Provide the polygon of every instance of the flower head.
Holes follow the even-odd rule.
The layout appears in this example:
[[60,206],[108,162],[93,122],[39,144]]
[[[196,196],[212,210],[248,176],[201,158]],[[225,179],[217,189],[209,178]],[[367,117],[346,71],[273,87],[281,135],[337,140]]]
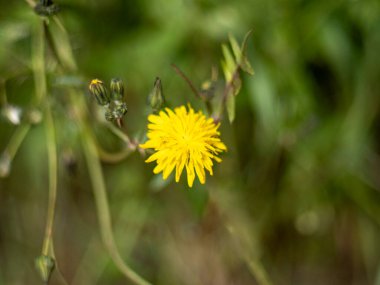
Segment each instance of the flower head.
[[110,98],[109,98],[107,90],[104,85],[102,81],[98,79],[94,79],[90,82],[89,89],[90,93],[95,97],[99,105],[100,105],[104,106],[109,104],[110,102]]
[[147,163],[156,161],[157,165],[153,171],[156,174],[163,172],[163,178],[166,179],[175,168],[175,179],[177,183],[184,168],[186,168],[188,186],[192,187],[196,174],[203,185],[206,179],[205,169],[212,175],[213,160],[220,162],[221,160],[218,156],[219,153],[228,149],[219,138],[220,134],[218,130],[219,124],[216,124],[212,118],[208,118],[200,111],[195,113],[193,109],[188,105],[188,111],[184,105],[173,110],[166,108],[157,115],[152,114],[148,116],[148,141],[139,147],[146,149],[151,148],[156,151],[146,161]]
[[111,99],[116,100],[122,100],[124,95],[124,84],[122,80],[118,78],[113,78],[110,83],[111,95]]

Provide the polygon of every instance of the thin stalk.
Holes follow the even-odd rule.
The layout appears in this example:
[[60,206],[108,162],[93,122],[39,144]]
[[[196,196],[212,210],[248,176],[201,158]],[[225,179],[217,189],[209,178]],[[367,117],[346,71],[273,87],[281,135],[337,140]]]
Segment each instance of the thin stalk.
[[112,153],[108,152],[101,148],[102,147],[97,146],[97,152],[99,157],[101,161],[103,161],[107,163],[117,163],[123,160],[133,153],[133,152],[131,149],[127,148],[120,151],[116,153]]
[[204,98],[198,90],[194,85],[191,80],[187,77],[181,69],[174,64],[170,64],[177,73],[180,76],[184,79],[190,88],[197,98],[201,99],[205,104],[208,114],[211,115],[212,113],[212,106],[210,101]]
[[[130,268],[122,259],[116,245],[113,234],[109,205],[104,179],[96,147],[96,141],[88,125],[85,104],[83,98],[83,94],[70,88],[69,95],[71,103],[80,131],[81,140],[86,161],[89,172],[95,199],[100,228],[101,238],[115,264],[126,277],[136,284],[141,285],[149,285],[150,283],[146,281]],[[57,58],[68,71],[74,72],[76,69],[76,64],[73,55],[67,32],[57,16],[53,16],[53,22],[59,27],[51,34],[54,45],[52,48],[56,49],[55,55],[60,58]]]
[[248,258],[247,256],[246,261],[246,262],[251,273],[256,279],[257,283],[261,285],[270,285],[272,284],[268,277],[268,275],[261,263],[256,260]]
[[30,129],[30,124],[23,124],[18,127],[12,136],[3,152],[0,157],[0,177],[5,177],[9,174],[11,167],[12,162],[21,144],[25,138]]
[[57,156],[56,142],[55,133],[55,128],[50,106],[48,106],[46,111],[45,126],[48,156],[49,174],[49,197],[47,213],[47,218],[45,231],[45,235],[42,250],[42,255],[49,255],[51,246],[53,226],[54,221],[55,209],[57,194],[57,167],[58,169]]
[[[35,85],[35,99],[38,104],[42,102],[45,109],[45,123],[46,143],[48,158],[48,170],[49,176],[47,213],[44,237],[41,252],[41,256],[48,256],[55,259],[53,244],[53,237],[52,239],[55,212],[57,196],[58,164],[56,138],[56,133],[53,116],[50,105],[48,101],[47,94],[46,74],[45,65],[45,23],[43,19],[37,23],[33,39],[32,54],[32,62]],[[46,276],[45,281],[47,285],[50,276]],[[58,272],[60,273],[57,262],[54,262]],[[60,275],[63,283],[67,284],[61,274]]]
[[112,123],[108,123],[107,126],[111,131],[113,133],[127,144],[128,147],[132,149],[134,148],[134,145],[128,135],[122,131],[114,125]]
[[44,22],[42,21],[37,24],[34,38],[32,59],[34,72],[35,88],[36,98],[37,102],[43,102],[46,107],[45,114],[45,123],[46,141],[48,157],[49,181],[49,193],[46,222],[45,231],[42,249],[42,255],[51,256],[51,246],[56,202],[57,194],[57,174],[58,170],[57,155],[54,120],[52,114],[49,102],[47,102],[47,89],[45,63],[45,35]]
[[0,84],[1,88],[0,93],[0,107],[2,106],[6,106],[7,104],[7,97],[6,92],[5,81],[4,79],[0,79]]
[[10,139],[7,146],[4,151],[4,152],[8,157],[10,163],[14,158],[21,144],[25,138],[31,127],[31,125],[29,124],[23,124],[17,127],[17,128]]
[[32,39],[32,63],[33,71],[35,86],[35,94],[36,98],[35,99],[38,103],[43,101],[41,100],[46,98],[46,82],[45,59],[45,47],[44,45],[45,41],[44,20],[37,22],[34,36]]
[[101,237],[112,259],[116,265],[123,273],[126,277],[136,284],[141,285],[149,285],[150,283],[142,278],[125,263],[121,257],[115,243],[112,227],[108,198],[106,192],[106,188],[100,163],[97,154],[95,140],[86,124],[82,123],[81,125],[82,129],[81,135],[81,139],[85,156],[89,171],[95,198],[101,232]]
[[192,91],[196,96],[197,97],[202,99],[201,95],[200,94],[197,89],[192,82],[184,73],[181,69],[174,64],[171,64],[171,65],[176,72],[186,81]]

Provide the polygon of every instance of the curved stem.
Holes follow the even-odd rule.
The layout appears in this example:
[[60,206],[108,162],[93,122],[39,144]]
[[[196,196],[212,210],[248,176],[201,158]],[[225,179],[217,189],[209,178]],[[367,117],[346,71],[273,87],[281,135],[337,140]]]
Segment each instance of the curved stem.
[[86,160],[89,171],[95,198],[100,226],[102,240],[109,252],[112,259],[117,266],[124,274],[128,278],[136,284],[143,285],[151,284],[142,278],[125,263],[121,257],[115,243],[111,222],[109,204],[101,166],[97,155],[97,151],[94,139],[86,124],[82,123],[81,125],[82,129],[82,139],[81,139]]
[[173,68],[186,82],[196,97],[201,98],[202,98],[199,92],[192,82],[184,73],[179,67],[174,64],[171,64],[171,65]]
[[133,145],[132,141],[129,137],[128,135],[111,123],[110,122],[107,126],[111,131],[113,133],[127,144],[129,148],[133,147]]
[[8,143],[7,147],[5,149],[3,153],[7,155],[10,162],[13,160],[21,144],[25,138],[31,127],[31,125],[29,124],[22,124],[16,129]]
[[100,159],[101,160],[107,163],[116,163],[121,161],[128,157],[129,155],[133,153],[133,150],[127,148],[116,153],[112,153],[108,152],[102,148],[98,146],[97,147],[97,152]]
[[[96,141],[87,123],[86,111],[83,94],[72,89],[68,90],[71,103],[80,131],[81,141],[94,193],[95,200],[100,227],[101,238],[115,264],[124,275],[130,280],[136,284],[141,285],[149,285],[150,283],[145,280],[130,268],[122,259],[116,246],[113,234],[109,205],[104,179],[96,147]],[[67,33],[64,27],[57,16],[53,16],[53,21],[58,27],[49,26],[55,30],[51,33],[54,46],[52,47],[57,50],[56,54],[63,67],[70,71],[76,71],[76,64],[73,56],[72,51]]]
[[[48,101],[47,94],[46,74],[45,65],[45,21],[40,21],[36,23],[36,27],[33,39],[32,54],[32,62],[35,85],[35,100],[38,104],[42,102],[45,107],[45,123],[46,143],[48,158],[49,186],[48,190],[49,196],[48,200],[46,224],[41,256],[46,257],[51,257],[54,265],[54,254],[52,234],[53,230],[57,192],[58,161],[57,156],[57,150],[55,132],[55,128],[51,109]],[[45,264],[42,264],[41,272],[43,280],[47,285],[54,266],[49,267]]]

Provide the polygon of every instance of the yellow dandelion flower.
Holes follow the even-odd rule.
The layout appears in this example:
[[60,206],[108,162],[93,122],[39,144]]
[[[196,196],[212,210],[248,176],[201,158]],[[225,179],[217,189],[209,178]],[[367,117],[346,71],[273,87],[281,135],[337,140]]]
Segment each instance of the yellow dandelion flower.
[[218,156],[219,153],[227,150],[226,145],[219,138],[220,134],[218,130],[219,124],[216,124],[212,118],[208,118],[200,111],[195,113],[193,109],[188,105],[188,111],[184,105],[173,110],[165,107],[165,111],[160,111],[158,115],[152,114],[148,116],[148,141],[140,145],[140,147],[146,149],[150,148],[156,150],[146,161],[147,163],[156,161],[157,165],[153,171],[156,174],[163,172],[163,179],[167,179],[175,167],[175,179],[177,183],[184,168],[186,168],[188,186],[192,187],[196,174],[203,185],[206,179],[205,169],[212,175],[213,160],[220,162],[221,160]]

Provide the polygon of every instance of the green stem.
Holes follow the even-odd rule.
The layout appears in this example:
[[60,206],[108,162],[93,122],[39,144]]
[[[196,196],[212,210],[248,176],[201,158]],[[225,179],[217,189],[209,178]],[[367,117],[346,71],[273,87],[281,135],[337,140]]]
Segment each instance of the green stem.
[[261,263],[256,260],[252,259],[251,259],[247,257],[246,260],[246,262],[252,275],[254,276],[258,284],[263,285],[270,285],[272,284],[268,277],[267,273]]
[[82,127],[81,138],[86,161],[88,166],[96,203],[102,239],[112,259],[116,265],[124,274],[128,278],[136,284],[143,285],[148,285],[149,283],[141,277],[128,266],[125,263],[121,257],[114,241],[108,198],[106,193],[106,189],[101,166],[97,154],[97,149],[95,144],[95,140],[91,132],[83,122],[80,126]]
[[44,24],[44,20],[36,22],[36,27],[34,35],[32,45],[32,63],[35,86],[35,94],[36,98],[34,99],[39,103],[43,101],[41,100],[46,98],[46,85],[45,62],[45,49],[44,44],[45,42],[44,37],[45,39]]
[[21,144],[25,138],[31,127],[31,125],[29,124],[22,124],[17,128],[9,141],[8,145],[7,146],[4,151],[4,152],[8,157],[10,163],[14,158]]
[[0,94],[0,107],[8,105],[7,104],[7,97],[6,92],[5,81],[4,79],[0,79],[0,87],[1,85]]
[[133,144],[131,140],[127,134],[122,131],[114,125],[112,123],[108,123],[110,124],[107,124],[108,128],[118,137],[126,143],[129,148],[133,148],[134,145]]
[[53,229],[55,208],[57,195],[57,174],[58,168],[57,157],[57,153],[54,122],[49,102],[47,102],[47,86],[46,81],[45,58],[45,35],[44,22],[40,21],[37,25],[33,45],[33,63],[35,86],[36,98],[37,102],[43,102],[46,107],[45,114],[45,123],[46,141],[48,156],[49,180],[49,195],[45,232],[42,249],[42,255],[49,256],[51,255],[51,251],[52,233]]
[[[136,284],[141,285],[149,285],[150,283],[146,281],[130,268],[122,259],[116,245],[113,235],[110,212],[106,188],[96,146],[96,141],[88,125],[86,115],[86,108],[82,93],[70,89],[69,94],[71,103],[80,131],[82,145],[94,193],[100,227],[101,238],[115,264],[126,277]],[[55,54],[59,57],[58,59],[66,69],[72,72],[76,71],[76,64],[72,52],[67,32],[57,16],[53,16],[53,21],[58,27],[51,26],[50,29],[54,27],[54,32],[51,33],[54,45],[52,48],[57,49]]]
[[97,147],[97,152],[99,157],[101,161],[108,163],[116,163],[121,161],[125,159],[131,154],[134,152],[131,149],[127,148],[124,149],[116,153],[110,153],[98,146]]
[[47,218],[45,232],[45,236],[43,244],[42,253],[44,255],[49,255],[50,251],[49,251],[52,240],[52,234],[56,201],[57,193],[57,153],[55,135],[55,128],[50,106],[48,106],[46,111],[45,126],[46,135],[47,143],[48,159],[49,169],[49,196]]

